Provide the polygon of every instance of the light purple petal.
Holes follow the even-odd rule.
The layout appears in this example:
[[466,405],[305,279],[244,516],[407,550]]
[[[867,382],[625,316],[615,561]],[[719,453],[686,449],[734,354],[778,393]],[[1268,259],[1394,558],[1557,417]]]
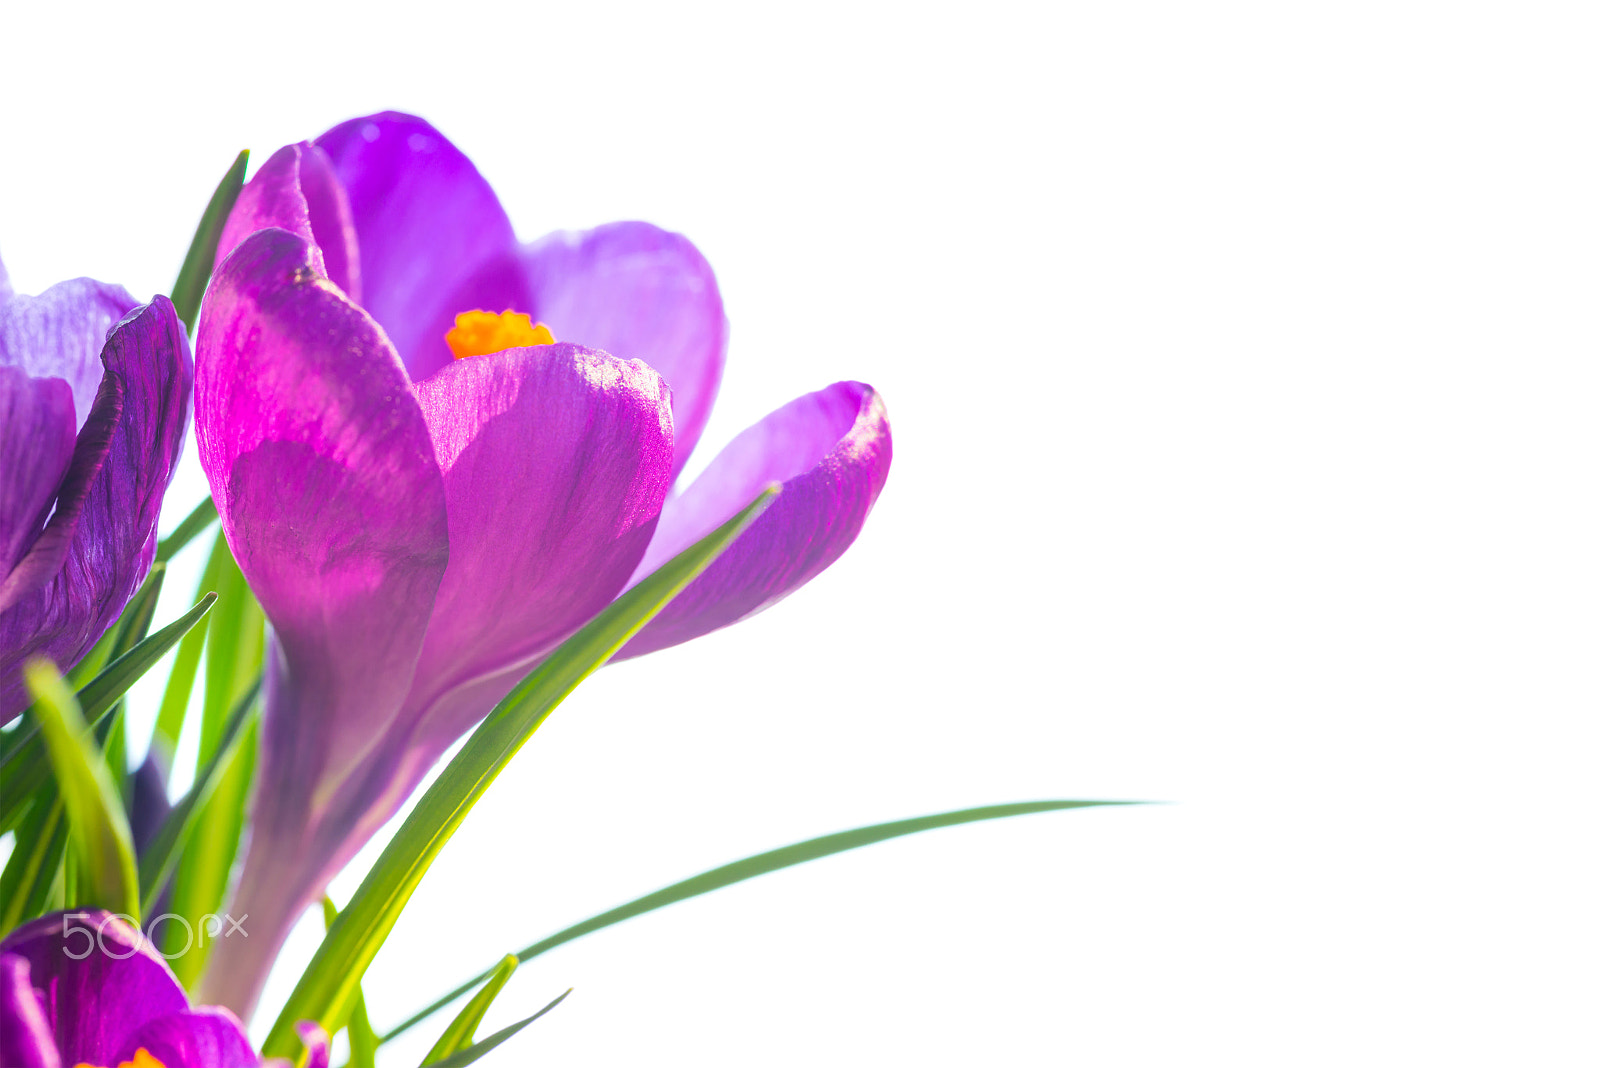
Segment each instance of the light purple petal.
[[460,360],[416,386],[446,484],[452,558],[440,590],[407,710],[426,717],[421,730],[435,739],[435,754],[486,713],[530,665],[602,609],[621,589],[646,549],[670,483],[674,441],[669,391],[656,373],[644,365],[564,343]]
[[237,1018],[228,1010],[218,1007],[206,1007],[190,1011],[176,1012],[153,1019],[143,1025],[126,1040],[113,1064],[132,1061],[138,1050],[144,1049],[166,1068],[257,1068],[260,1062]]
[[353,302],[360,302],[358,254],[355,231],[348,201],[325,153],[312,143],[306,142],[287,146],[274,153],[243,188],[219,239],[217,258],[219,263],[250,234],[273,226],[297,234],[310,244],[309,260],[313,268],[338,285]]
[[49,1020],[31,981],[31,967],[27,958],[14,954],[0,955],[0,1064],[13,1068],[61,1068]]
[[72,393],[66,382],[57,378],[31,378],[19,368],[0,366],[0,583],[41,532],[72,457],[76,439]]
[[715,276],[706,260],[685,237],[642,222],[618,222],[584,232],[553,233],[524,249],[523,258],[532,292],[532,308],[521,308],[549,326],[557,339],[600,349],[625,359],[642,359],[662,375],[672,389],[676,445],[675,471],[682,469],[706,425],[721,379],[729,330]]
[[252,837],[238,899],[253,916],[251,939],[218,944],[208,976],[208,1000],[249,1014],[257,983],[293,920],[347,856],[338,854],[339,835],[319,837],[324,802],[382,735],[407,693],[448,551],[444,489],[428,430],[399,360],[379,327],[310,265],[307,242],[283,230],[266,230],[247,238],[222,266],[210,285],[198,333],[197,430],[201,456],[229,545],[273,626]]
[[[498,312],[462,289],[483,265],[512,251],[515,245],[513,229],[493,191],[467,158],[425,120],[393,111],[343,122],[317,139],[350,200],[359,246],[363,305],[385,329],[413,379],[420,380],[451,359],[441,331],[434,331],[441,316],[479,307]],[[443,307],[454,300],[467,300],[468,307]]]
[[73,391],[76,425],[80,430],[87,419],[102,378],[101,352],[110,330],[139,304],[122,287],[83,278],[57,283],[38,296],[14,296],[0,303],[0,366],[17,366],[33,378],[57,377],[66,381]]
[[[0,613],[0,723],[25,704],[18,669],[28,655],[47,655],[65,670],[77,662],[116,619],[149,570],[154,557],[161,504],[179,458],[188,421],[193,368],[185,332],[168,298],[161,296],[134,311],[114,328],[103,349],[104,379],[93,417],[83,431],[56,505],[57,512],[8,583],[69,530],[68,523],[75,516],[63,562],[53,577]],[[96,434],[109,428],[109,441],[90,480],[86,458],[96,452]],[[107,417],[112,390],[119,393],[114,423]]]
[[884,404],[871,386],[844,381],[795,400],[738,435],[686,491],[666,504],[658,529],[634,582],[733,515],[771,482],[782,482],[783,491],[765,513],[720,557],[623,648],[615,659],[624,659],[678,644],[735,622],[776,603],[828,567],[854,541],[885,482],[892,458],[892,443]]
[[305,1068],[328,1068],[330,1052],[329,1047],[329,1038],[325,1030],[314,1021],[302,1020],[295,1024],[295,1029],[306,1051]]
[[63,1065],[111,1065],[130,1037],[149,1021],[165,1015],[189,1010],[186,994],[154,947],[132,926],[100,909],[49,914],[11,932],[0,944],[0,959],[9,954],[26,960]]

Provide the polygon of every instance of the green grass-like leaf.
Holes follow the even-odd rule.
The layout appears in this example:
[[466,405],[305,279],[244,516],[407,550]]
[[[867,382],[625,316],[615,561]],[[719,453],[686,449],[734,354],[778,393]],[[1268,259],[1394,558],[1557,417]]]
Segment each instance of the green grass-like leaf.
[[458,1051],[445,1059],[434,1063],[428,1068],[462,1068],[475,1062],[524,1028],[556,1007],[572,992],[570,988],[536,1013],[495,1033],[482,1041]]
[[[215,594],[209,594],[177,620],[146,638],[109,665],[78,691],[77,700],[85,719],[97,729],[131,686],[152,667],[204,617],[216,600]],[[14,826],[19,811],[47,779],[49,771],[33,708],[25,712],[24,725],[0,762],[0,823],[0,834]]]
[[[781,869],[910,834],[967,823],[1052,811],[1138,803],[1132,802],[1079,800],[1052,800],[977,807],[862,827],[814,838],[727,864],[681,881],[566,928],[518,952],[517,959],[524,963],[562,944],[642,914]],[[494,973],[492,968],[467,981],[384,1034],[383,1043],[393,1039],[472,990]]]
[[250,151],[242,150],[218,184],[204,211],[173,288],[171,298],[179,317],[188,332],[192,334],[203,294],[215,263],[218,242],[223,228],[243,186]]
[[507,954],[493,970],[484,985],[450,1023],[421,1062],[421,1068],[427,1068],[472,1045],[479,1025],[488,1009],[520,963],[515,956]]
[[58,671],[47,660],[35,659],[24,666],[24,679],[35,700],[34,708],[69,823],[69,839],[79,859],[78,875],[83,895],[69,905],[92,904],[136,918],[140,915],[136,869],[127,818],[112,779],[75,698]]
[[[205,635],[206,666],[197,761],[202,769],[223,751],[222,741],[230,718],[262,674],[264,643],[264,615],[238,568],[224,537],[218,532],[207,571],[219,596]],[[244,828],[246,799],[255,765],[255,726],[248,723],[229,757],[224,755],[210,794],[188,818],[187,845],[179,854],[172,880],[171,911],[195,924],[221,909],[228,887],[228,880]],[[197,983],[210,952],[210,944],[195,946],[170,961],[174,974],[191,991]],[[175,951],[185,935],[182,925],[172,923],[162,930],[168,952]]]
[[213,499],[208,496],[193,509],[170,535],[158,543],[156,561],[160,563],[167,562],[218,518],[218,513]]
[[147,847],[138,859],[141,899],[145,911],[149,911],[170,875],[195,826],[195,815],[209,799],[229,762],[250,721],[260,687],[260,679],[242,697],[231,715],[218,748],[197,775],[189,791],[168,813]]
[[[343,1068],[375,1068],[376,1052],[379,1042],[370,1022],[363,995],[358,987],[347,1029],[350,1051],[350,1059]],[[338,910],[329,896],[325,895],[322,900],[325,930],[330,929],[338,915]]]
[[297,1020],[314,1018],[331,1034],[347,1020],[360,980],[433,860],[489,786],[548,715],[585,678],[603,664],[735,540],[774,499],[779,487],[771,486],[742,511],[622,595],[529,674],[489,714],[422,797],[369,872],[299,980],[263,1045],[263,1056],[296,1057],[299,1044],[293,1028]]

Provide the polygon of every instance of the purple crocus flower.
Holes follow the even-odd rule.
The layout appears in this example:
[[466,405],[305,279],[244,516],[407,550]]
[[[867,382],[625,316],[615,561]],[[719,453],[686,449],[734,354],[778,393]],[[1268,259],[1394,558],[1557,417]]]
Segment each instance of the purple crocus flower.
[[[0,944],[0,1064],[8,1068],[253,1068],[262,1064],[233,1013],[223,1007],[194,1008],[163,958],[134,926],[102,910],[51,913],[12,931]],[[328,1068],[326,1036],[316,1027],[302,1027],[310,1052],[307,1068]]]
[[121,288],[84,278],[60,283],[36,297],[14,295],[0,266],[0,723],[7,722],[29,703],[20,673],[28,658],[43,654],[64,669],[74,666],[113,623],[148,572],[155,554],[159,508],[182,449],[194,370],[185,333],[170,302],[163,296],[142,307]]
[[466,157],[423,120],[391,112],[350,122],[271,156],[244,191],[226,228],[198,334],[197,429],[201,455],[231,548],[273,626],[252,833],[236,899],[253,918],[250,940],[217,946],[201,985],[206,997],[248,1013],[289,926],[412,791],[428,768],[533,666],[637,579],[721,523],[774,480],[785,490],[750,530],[618,655],[625,658],[678,644],[761,611],[817,575],[853,542],[887,477],[892,446],[883,403],[870,386],[845,381],[795,400],[744,432],[685,490],[669,492],[707,420],[722,370],[728,328],[711,268],[687,239],[643,223],[621,223],[519,245],[497,198]]

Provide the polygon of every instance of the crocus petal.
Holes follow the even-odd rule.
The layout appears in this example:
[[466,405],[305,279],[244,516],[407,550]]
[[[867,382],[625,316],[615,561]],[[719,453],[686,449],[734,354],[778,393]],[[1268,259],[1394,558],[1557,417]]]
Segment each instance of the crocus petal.
[[0,366],[0,583],[6,577],[42,529],[73,454],[76,439],[72,393],[66,382],[56,378],[31,378],[19,368]]
[[101,353],[109,331],[139,304],[121,287],[82,278],[56,284],[37,296],[13,296],[0,303],[0,366],[16,366],[34,378],[56,377],[65,380],[72,389],[77,428],[86,423],[102,378]]
[[10,955],[26,961],[50,1027],[62,1065],[113,1065],[128,1039],[149,1021],[169,1014],[189,1011],[186,995],[159,954],[142,934],[123,920],[99,909],[50,914],[12,931],[0,944],[0,960]]
[[[434,333],[444,302],[461,298],[461,287],[486,263],[509,252],[516,245],[512,227],[492,189],[464,154],[424,120],[392,111],[343,123],[317,138],[349,198],[359,246],[363,304],[386,331],[414,380],[422,379],[451,359],[441,331]],[[471,308],[448,308],[449,314]]]
[[253,232],[274,227],[298,234],[310,244],[309,260],[313,268],[338,285],[353,302],[360,302],[357,240],[348,200],[325,153],[313,143],[288,145],[272,155],[241,192],[219,239],[217,258],[219,262]]
[[31,967],[27,958],[14,954],[0,955],[0,1064],[13,1068],[61,1068],[49,1021],[39,997],[31,982]]
[[[58,573],[0,613],[0,723],[26,703],[18,670],[28,656],[47,655],[64,669],[76,663],[115,620],[148,572],[155,554],[160,506],[181,453],[188,420],[193,371],[186,335],[169,299],[159,296],[118,323],[104,343],[104,378],[90,419],[82,432],[50,522],[8,580],[8,584],[60,539],[71,535]],[[102,451],[98,435],[108,431]],[[95,465],[84,457],[101,456]]]
[[709,263],[685,237],[642,222],[618,222],[585,232],[552,234],[527,247],[522,254],[532,293],[532,309],[524,309],[550,327],[556,338],[598,348],[624,358],[645,360],[672,387],[676,448],[675,472],[683,467],[706,425],[721,379],[728,338],[728,326],[719,289]]
[[393,347],[375,322],[311,267],[308,244],[296,235],[272,228],[248,237],[224,263],[210,285],[198,335],[197,428],[200,454],[230,547],[273,627],[252,836],[238,898],[253,916],[252,936],[237,949],[220,942],[212,959],[207,998],[249,1015],[261,975],[296,916],[316,893],[347,856],[312,845],[327,796],[380,738],[407,693],[448,552],[444,490],[427,427]]
[[143,1049],[165,1068],[257,1068],[260,1062],[237,1018],[227,1010],[217,1006],[163,1015],[144,1024],[125,1041],[114,1064],[133,1061],[137,1052]]
[[328,1068],[330,1055],[329,1038],[326,1031],[314,1021],[302,1020],[295,1025],[295,1029],[306,1051],[304,1068]]
[[772,482],[782,482],[782,492],[765,513],[720,557],[623,648],[616,659],[632,657],[680,643],[743,619],[779,601],[829,566],[854,541],[885,482],[892,458],[892,443],[884,405],[873,388],[857,382],[843,382],[795,400],[738,435],[686,491],[666,504],[657,533],[635,576],[636,581],[732,515]]
[[[428,715],[422,730],[437,739],[435,754],[483,715],[532,663],[598,612],[620,591],[645,551],[670,483],[673,451],[670,393],[658,374],[644,365],[564,343],[460,360],[416,386],[445,480],[452,560],[440,588],[408,708]],[[462,687],[471,691],[440,702],[447,691]]]

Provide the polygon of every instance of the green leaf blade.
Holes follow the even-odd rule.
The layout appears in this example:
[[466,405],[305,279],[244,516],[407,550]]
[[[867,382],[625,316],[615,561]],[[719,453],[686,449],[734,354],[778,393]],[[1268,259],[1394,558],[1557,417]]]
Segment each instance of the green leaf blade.
[[488,1009],[520,963],[515,955],[507,954],[494,969],[488,980],[448,1026],[422,1061],[421,1068],[427,1068],[472,1045],[479,1025]]
[[70,828],[70,838],[80,862],[79,873],[86,899],[68,901],[68,905],[93,904],[137,919],[140,914],[136,870],[130,832],[121,799],[74,696],[55,667],[47,661],[35,659],[24,666],[24,679],[35,700],[34,706]]
[[557,1006],[572,992],[570,988],[536,1013],[497,1032],[482,1041],[460,1050],[448,1057],[432,1064],[428,1068],[466,1068]]
[[204,211],[173,288],[171,298],[179,317],[188,332],[192,334],[203,294],[215,264],[217,249],[222,230],[243,186],[250,151],[242,150],[218,185]]
[[[1140,802],[1082,800],[1051,800],[977,807],[872,825],[818,837],[739,860],[685,879],[566,928],[520,951],[516,957],[524,963],[562,944],[651,911],[795,865],[915,833],[974,822],[1054,811],[1135,804]],[[467,981],[387,1032],[381,1039],[386,1043],[471,991],[492,974],[492,968]]]
[[558,648],[507,695],[484,720],[419,801],[367,875],[297,984],[263,1046],[263,1056],[293,1056],[298,1045],[293,1026],[300,1019],[316,1019],[330,1034],[345,1022],[362,976],[430,865],[482,794],[554,708],[588,675],[596,670],[708,566],[765,510],[779,490],[774,484],[739,513],[626,592]]

